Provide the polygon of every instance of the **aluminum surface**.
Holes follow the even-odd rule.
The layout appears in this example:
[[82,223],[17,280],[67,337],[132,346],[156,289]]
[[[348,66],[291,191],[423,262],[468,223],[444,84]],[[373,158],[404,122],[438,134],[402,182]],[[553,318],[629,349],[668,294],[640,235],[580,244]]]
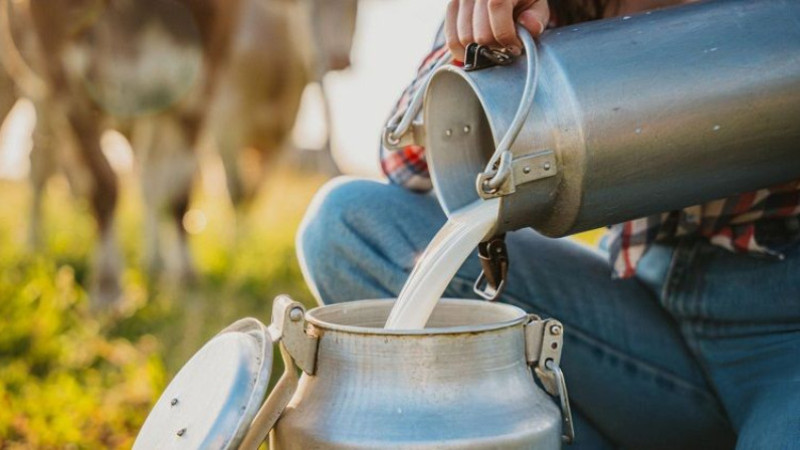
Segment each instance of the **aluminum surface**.
[[382,329],[393,303],[389,301],[364,301],[326,306],[309,311],[306,317],[319,341],[315,375],[303,374],[295,396],[278,421],[271,435],[271,449],[386,449],[559,449],[561,444],[561,415],[553,400],[537,387],[526,361],[525,332],[526,314],[520,309],[507,305],[473,301],[442,300],[430,319],[429,328],[409,332]]
[[272,367],[272,343],[264,326],[255,319],[242,319],[224,330],[200,349],[172,380],[149,414],[132,448],[142,450],[165,449],[222,449],[237,448],[264,398]]
[[[511,150],[515,161],[546,150],[554,151],[558,175],[518,185],[515,193],[503,197],[497,232],[532,226],[546,235],[561,236],[660,212],[672,210],[800,178],[800,2],[793,0],[723,0],[703,2],[547,31],[539,41],[540,71],[534,106]],[[479,198],[474,184],[513,119],[525,82],[525,62],[521,59],[510,66],[467,72],[452,66],[439,69],[429,83],[424,106],[428,160],[439,200],[449,213]]]

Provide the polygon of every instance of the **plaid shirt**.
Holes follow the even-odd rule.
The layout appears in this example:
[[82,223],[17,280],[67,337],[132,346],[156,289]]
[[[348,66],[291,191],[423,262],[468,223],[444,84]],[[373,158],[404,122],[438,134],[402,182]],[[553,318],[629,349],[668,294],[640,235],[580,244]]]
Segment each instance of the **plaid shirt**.
[[[630,278],[635,274],[637,263],[655,241],[668,241],[683,237],[698,236],[708,239],[711,243],[734,252],[759,254],[782,258],[778,245],[759,242],[760,230],[769,227],[768,223],[777,219],[795,218],[800,216],[800,180],[794,182],[713,201],[676,211],[667,212],[611,226],[608,233],[609,256],[615,277]],[[382,169],[391,182],[416,191],[429,191],[432,187],[425,156],[425,148],[419,145],[410,145],[398,150],[391,150],[381,146],[380,155]],[[405,91],[396,105],[392,115],[407,108],[411,99],[429,73],[438,57],[447,51],[441,29],[433,49],[423,61],[418,70],[417,77]],[[782,228],[779,233],[787,232]]]

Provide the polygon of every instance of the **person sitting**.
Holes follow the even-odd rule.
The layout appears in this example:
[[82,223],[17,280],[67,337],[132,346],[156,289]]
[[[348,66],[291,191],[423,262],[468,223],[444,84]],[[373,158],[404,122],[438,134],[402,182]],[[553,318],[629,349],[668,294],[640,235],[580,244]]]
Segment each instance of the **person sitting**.
[[[561,362],[568,381],[576,427],[574,448],[705,449],[800,449],[800,187],[799,181],[611,226],[602,248],[590,248],[570,239],[548,239],[529,229],[510,233],[506,239],[511,263],[507,287],[500,300],[541,315],[556,317],[565,324],[565,346]],[[390,183],[338,178],[322,189],[308,211],[296,240],[305,277],[318,300],[326,303],[397,296],[416,261],[446,218],[433,195],[423,147],[412,145],[396,150],[381,148],[382,167]],[[420,67],[418,77],[401,97],[396,109],[403,110],[439,56],[449,51],[458,62],[467,44],[475,42],[520,54],[521,44],[514,28],[517,22],[537,37],[547,28],[688,2],[661,0],[513,0],[449,0],[444,25],[433,48]],[[482,269],[476,256],[465,261],[445,293],[445,297],[474,298],[473,283]]]

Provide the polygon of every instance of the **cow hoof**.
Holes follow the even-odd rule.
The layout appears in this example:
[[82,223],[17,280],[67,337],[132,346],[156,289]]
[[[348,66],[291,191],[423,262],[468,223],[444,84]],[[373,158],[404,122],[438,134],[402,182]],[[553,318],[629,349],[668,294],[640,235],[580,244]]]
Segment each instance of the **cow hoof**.
[[104,274],[98,277],[94,284],[90,295],[91,305],[92,309],[99,310],[107,310],[115,307],[121,303],[122,299],[122,291],[119,279],[116,275],[110,274]]

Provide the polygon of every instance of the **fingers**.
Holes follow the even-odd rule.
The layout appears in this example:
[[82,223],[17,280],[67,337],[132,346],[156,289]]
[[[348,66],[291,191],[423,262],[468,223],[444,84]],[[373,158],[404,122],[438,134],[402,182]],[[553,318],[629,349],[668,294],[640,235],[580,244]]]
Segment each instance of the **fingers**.
[[457,26],[459,40],[462,47],[465,47],[471,43],[475,42],[473,31],[473,20],[474,0],[461,0],[458,13]]
[[461,45],[457,29],[459,6],[459,0],[448,0],[445,22],[445,34],[447,47],[455,60],[459,61],[463,61],[465,51],[465,47]]
[[521,44],[516,31],[515,19],[535,37],[540,35],[549,21],[549,9],[547,0],[449,0],[445,22],[445,32],[448,48],[455,59],[461,61],[467,45],[474,42],[491,47],[504,48],[517,55],[521,53]]
[[485,45],[490,45],[494,44],[499,47],[509,48],[512,53],[519,55],[521,44],[517,36],[514,20],[514,3],[507,0],[487,0],[488,5],[487,10],[490,24],[493,36],[493,41]]
[[549,20],[550,15],[547,0],[535,0],[532,4],[521,11],[518,17],[518,22],[535,37],[538,37],[544,30]]
[[494,35],[491,26],[488,13],[488,0],[476,0],[474,5],[473,14],[473,32],[476,43],[483,45],[490,45],[495,43]]

